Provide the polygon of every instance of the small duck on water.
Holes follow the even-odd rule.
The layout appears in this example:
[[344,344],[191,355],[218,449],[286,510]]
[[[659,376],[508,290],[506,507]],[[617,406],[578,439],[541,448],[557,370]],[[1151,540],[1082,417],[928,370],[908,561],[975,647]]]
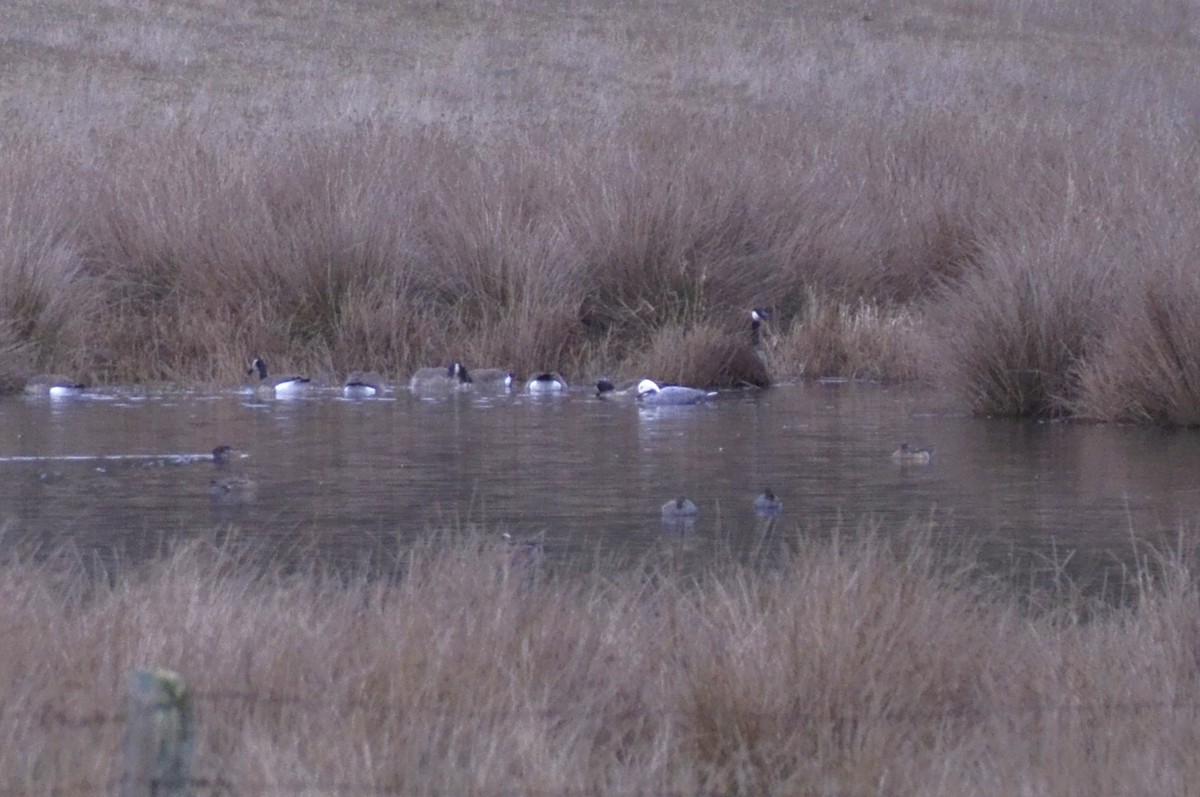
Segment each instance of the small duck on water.
[[688,498],[681,496],[664,504],[661,509],[662,524],[665,531],[688,532],[694,530],[699,510],[696,504]]
[[760,517],[766,517],[770,518],[777,517],[782,513],[783,507],[783,502],[773,492],[770,488],[765,488],[761,494],[757,496],[753,503],[754,513]]
[[902,464],[928,464],[932,461],[933,449],[929,448],[917,448],[912,446],[907,442],[903,442],[891,455],[892,461]]
[[233,460],[234,456],[242,457],[246,456],[240,450],[230,445],[221,445],[214,448],[211,453],[213,462],[220,466],[227,465]]

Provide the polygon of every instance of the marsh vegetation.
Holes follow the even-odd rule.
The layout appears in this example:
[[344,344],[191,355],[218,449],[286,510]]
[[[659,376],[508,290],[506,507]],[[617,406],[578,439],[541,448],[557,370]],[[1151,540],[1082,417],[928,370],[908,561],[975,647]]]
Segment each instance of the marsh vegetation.
[[1031,793],[1092,796],[1183,793],[1196,776],[1200,598],[1188,556],[1146,557],[1107,601],[1085,600],[1065,580],[1043,590],[986,575],[968,554],[937,554],[920,528],[909,527],[892,542],[875,532],[796,536],[763,567],[720,556],[702,572],[676,566],[670,541],[634,566],[601,562],[567,571],[553,561],[517,556],[504,538],[447,533],[401,551],[385,577],[281,565],[277,549],[259,550],[246,540],[197,540],[153,560],[98,572],[67,552],[36,559],[9,554],[0,568],[0,622],[7,648],[0,662],[4,736],[0,751],[0,791],[19,793],[96,793],[119,778],[122,697],[131,667],[171,667],[187,678],[201,718],[194,777],[231,793],[578,794],[657,795],[745,794],[942,795]]
[[25,374],[55,370],[95,382],[236,381],[251,353],[311,373],[373,368],[400,383],[415,367],[452,360],[589,381],[601,374],[716,386],[738,381],[743,315],[753,305],[776,311],[762,355],[775,379],[820,376],[937,380],[980,414],[1078,416],[1185,424],[1200,422],[1196,269],[1198,46],[1196,24],[1180,4],[1032,2],[994,6],[950,0],[903,3],[645,3],[319,2],[15,2],[0,11],[6,34],[0,166],[0,370],[13,385]]

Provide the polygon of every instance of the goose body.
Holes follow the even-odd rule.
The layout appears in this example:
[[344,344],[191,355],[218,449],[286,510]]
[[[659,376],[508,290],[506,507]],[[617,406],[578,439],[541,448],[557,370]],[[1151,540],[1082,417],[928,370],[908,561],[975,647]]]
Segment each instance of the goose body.
[[46,374],[33,377],[25,385],[24,392],[29,395],[37,395],[48,396],[52,398],[62,398],[80,396],[86,389],[86,385],[75,381],[66,376],[55,374]]
[[717,393],[696,388],[677,386],[669,386],[661,387],[651,379],[644,379],[637,385],[637,398],[642,404],[655,406],[674,405],[680,406],[697,404],[716,396]]
[[514,376],[512,372],[498,368],[484,368],[471,371],[470,377],[476,387],[506,390],[510,389],[514,381]]
[[473,382],[472,377],[460,363],[454,362],[444,367],[424,367],[413,373],[409,381],[409,389],[413,392],[445,392],[468,388]]
[[538,373],[526,382],[526,392],[533,394],[557,394],[566,392],[569,388],[566,382],[558,373],[547,373]]
[[911,446],[908,442],[903,442],[891,455],[893,461],[902,464],[930,464],[933,453],[933,449],[927,448],[918,448]]
[[343,395],[348,398],[365,398],[379,395],[383,393],[382,381],[379,375],[373,372],[354,371],[349,374],[343,386]]
[[255,357],[247,371],[247,375],[258,374],[259,382],[256,392],[279,397],[288,397],[301,395],[309,390],[310,381],[307,377],[297,376],[291,376],[280,379],[274,379],[270,378],[265,360]]

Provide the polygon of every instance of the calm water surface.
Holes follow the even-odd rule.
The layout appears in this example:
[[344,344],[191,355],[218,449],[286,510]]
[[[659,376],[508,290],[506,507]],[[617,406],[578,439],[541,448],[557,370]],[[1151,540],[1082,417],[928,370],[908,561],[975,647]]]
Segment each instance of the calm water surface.
[[[1132,559],[1134,538],[1161,541],[1192,535],[1199,513],[1200,433],[1127,427],[977,420],[952,412],[942,396],[909,387],[804,384],[722,396],[706,406],[652,409],[592,398],[588,391],[561,397],[455,395],[431,401],[400,392],[352,402],[330,392],[292,401],[260,400],[236,393],[135,395],[118,392],[69,401],[14,397],[0,399],[0,519],[6,539],[34,539],[138,556],[169,538],[202,535],[231,525],[267,543],[315,540],[310,555],[350,560],[432,529],[476,527],[544,538],[548,557],[576,558],[600,551],[638,552],[661,540],[660,507],[669,498],[685,494],[701,507],[692,542],[702,550],[707,541],[750,542],[762,531],[750,503],[768,485],[785,501],[775,535],[818,535],[874,523],[887,535],[914,533],[912,521],[933,521],[937,539],[978,538],[989,561],[1065,559],[1076,576]],[[232,473],[253,478],[258,488],[251,499],[213,502],[209,482]],[[931,465],[897,466],[888,456],[902,439],[937,449]],[[225,468],[181,456],[206,452],[219,444],[234,444],[249,455]]]

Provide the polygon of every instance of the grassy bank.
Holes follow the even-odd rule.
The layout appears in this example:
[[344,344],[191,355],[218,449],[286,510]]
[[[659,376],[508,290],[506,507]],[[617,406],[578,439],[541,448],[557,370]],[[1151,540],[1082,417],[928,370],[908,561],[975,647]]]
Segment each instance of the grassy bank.
[[[399,380],[417,366],[453,359],[525,372],[554,368],[579,381],[601,374],[728,385],[764,360],[776,379],[823,376],[937,380],[980,414],[1063,415],[1187,424],[1200,423],[1200,372],[1188,302],[1200,287],[1191,259],[1200,242],[1190,218],[1197,198],[1198,31],[1183,8],[1155,3],[1076,5],[1045,0],[996,9],[963,2],[778,4],[673,3],[265,2],[21,2],[0,9],[7,36],[0,212],[0,380],[14,386],[32,371],[64,371],[95,382],[236,381],[253,352],[286,369],[341,373],[366,366]],[[764,350],[748,350],[744,313],[754,305],[775,309]]]
[[265,566],[239,545],[192,544],[155,561],[96,578],[65,556],[38,563],[10,557],[0,568],[0,627],[7,642],[0,677],[0,792],[93,794],[118,780],[123,690],[131,667],[170,666],[188,678],[200,717],[195,777],[235,793],[572,794],[1053,795],[1181,794],[1196,777],[1200,595],[1189,567],[1177,559],[1143,569],[1121,608],[1083,604],[1069,593],[1026,592],[987,580],[969,560],[935,554],[918,533],[914,542],[807,540],[767,571],[724,561],[703,574],[678,572],[663,553],[638,568],[563,570],[546,561],[533,577],[501,545],[474,540],[429,542],[404,555],[401,580],[348,579]]

